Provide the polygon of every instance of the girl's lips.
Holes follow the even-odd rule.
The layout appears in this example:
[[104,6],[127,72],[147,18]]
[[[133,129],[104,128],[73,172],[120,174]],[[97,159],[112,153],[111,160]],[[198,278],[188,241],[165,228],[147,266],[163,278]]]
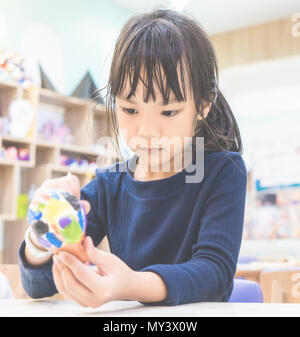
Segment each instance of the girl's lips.
[[162,150],[162,148],[139,148],[142,150],[150,152],[154,152]]

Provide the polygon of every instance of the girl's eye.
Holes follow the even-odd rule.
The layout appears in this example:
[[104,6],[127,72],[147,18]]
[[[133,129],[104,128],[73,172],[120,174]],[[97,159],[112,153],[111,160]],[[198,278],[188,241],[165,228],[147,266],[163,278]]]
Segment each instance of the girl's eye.
[[[172,117],[176,115],[179,111],[165,111],[161,113],[163,114],[163,115],[167,117]],[[133,115],[137,113],[135,109],[125,108],[121,108],[121,110],[130,115]]]
[[175,116],[178,112],[179,111],[165,111],[162,113],[164,116],[171,117]]
[[137,110],[134,109],[124,108],[121,108],[122,110],[123,111],[130,115],[136,114],[133,112]]

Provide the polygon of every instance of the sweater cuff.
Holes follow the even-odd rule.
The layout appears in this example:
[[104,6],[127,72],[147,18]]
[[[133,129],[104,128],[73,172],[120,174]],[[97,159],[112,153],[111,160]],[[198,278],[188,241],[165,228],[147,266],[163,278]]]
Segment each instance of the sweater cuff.
[[178,271],[174,265],[162,264],[155,264],[157,265],[148,266],[140,270],[141,272],[145,271],[150,272],[154,272],[160,276],[165,283],[167,290],[167,297],[163,301],[155,302],[144,302],[138,301],[141,303],[146,305],[157,306],[157,305],[172,306],[181,304],[183,299],[181,294],[182,290],[185,286],[184,281],[179,276]]
[[53,260],[52,258],[44,264],[37,266],[33,266],[28,263],[25,256],[25,246],[26,248],[25,240],[23,240],[19,248],[18,253],[18,261],[20,270],[20,274],[22,283],[24,289],[30,297],[38,298],[52,296],[58,292],[54,284],[52,273]]

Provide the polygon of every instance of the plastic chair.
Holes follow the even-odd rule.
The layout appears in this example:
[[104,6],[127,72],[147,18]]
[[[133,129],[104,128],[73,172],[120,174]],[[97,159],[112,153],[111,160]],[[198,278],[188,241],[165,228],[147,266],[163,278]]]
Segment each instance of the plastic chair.
[[240,263],[244,264],[258,261],[259,259],[255,257],[251,256],[239,256],[238,261],[238,263]]
[[228,302],[243,303],[262,303],[264,302],[262,290],[259,284],[256,282],[248,280],[238,279],[234,279],[234,284],[232,292],[230,298]]

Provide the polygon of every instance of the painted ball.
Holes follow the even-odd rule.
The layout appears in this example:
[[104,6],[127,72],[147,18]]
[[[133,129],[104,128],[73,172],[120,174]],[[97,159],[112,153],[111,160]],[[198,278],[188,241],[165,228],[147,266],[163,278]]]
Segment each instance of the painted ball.
[[54,189],[48,189],[49,192],[47,202],[33,205],[31,204],[28,211],[28,221],[34,232],[40,245],[49,250],[52,248],[60,248],[66,245],[70,245],[78,243],[84,238],[85,234],[87,221],[84,207],[77,197],[65,191]]

